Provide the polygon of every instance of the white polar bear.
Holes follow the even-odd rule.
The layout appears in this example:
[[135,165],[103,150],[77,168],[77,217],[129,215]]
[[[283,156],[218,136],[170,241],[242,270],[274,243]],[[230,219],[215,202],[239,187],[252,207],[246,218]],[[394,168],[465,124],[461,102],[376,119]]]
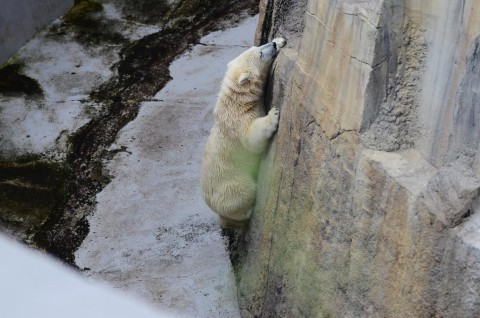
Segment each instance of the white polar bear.
[[265,117],[263,99],[265,86],[272,63],[277,54],[278,49],[286,45],[286,40],[282,38],[276,38],[272,42],[259,47],[252,47],[227,64],[226,72],[214,111],[215,122],[205,147],[202,163],[201,174],[201,186],[204,198],[208,206],[215,212],[219,214],[221,226],[225,228],[243,227],[248,222],[256,199],[256,182],[261,153],[266,150],[269,139],[277,129],[279,114],[277,107],[271,109]]

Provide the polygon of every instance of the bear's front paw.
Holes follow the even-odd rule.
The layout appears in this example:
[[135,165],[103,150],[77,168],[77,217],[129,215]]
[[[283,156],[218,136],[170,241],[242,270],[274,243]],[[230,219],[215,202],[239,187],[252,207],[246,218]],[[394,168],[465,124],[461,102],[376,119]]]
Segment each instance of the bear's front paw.
[[283,48],[287,43],[286,39],[284,38],[276,38],[271,41],[274,42],[275,42],[278,48]]
[[270,133],[272,133],[277,130],[277,128],[279,120],[279,111],[278,107],[274,107],[269,111],[268,116],[270,119],[271,126],[270,127]]
[[274,118],[278,119],[279,113],[279,109],[278,107],[274,107],[269,111],[268,116],[273,119]]

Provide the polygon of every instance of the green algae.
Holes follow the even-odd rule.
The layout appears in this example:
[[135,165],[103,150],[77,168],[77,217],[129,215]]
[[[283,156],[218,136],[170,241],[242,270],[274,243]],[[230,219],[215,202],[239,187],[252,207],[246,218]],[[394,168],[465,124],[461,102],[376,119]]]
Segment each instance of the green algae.
[[72,31],[78,42],[88,45],[117,44],[122,44],[127,42],[127,40],[121,33],[114,31],[114,26],[107,20],[97,19],[89,16],[85,16],[84,18],[77,20],[73,24],[67,25],[67,29],[70,29]]
[[29,95],[42,95],[43,92],[39,84],[36,80],[21,73],[22,65],[15,63],[7,64],[0,68],[0,93],[6,95],[24,94]]
[[191,17],[194,20],[198,21],[202,19],[205,14],[209,14],[214,8],[216,1],[208,0],[194,0],[186,1],[188,0],[177,1],[179,2],[172,6],[171,10],[168,15],[170,19]]
[[99,12],[103,10],[103,5],[97,2],[88,0],[76,0],[73,7],[64,15],[64,20],[69,23],[75,23],[80,21],[84,19],[91,14]]
[[70,32],[74,35],[77,41],[86,45],[117,44],[122,44],[127,41],[121,33],[115,31],[115,23],[96,14],[103,11],[103,5],[97,2],[88,0],[75,1],[74,7],[63,16],[63,23],[59,26],[56,25],[51,27],[49,31],[51,35],[55,35],[62,36]]
[[131,21],[146,23],[151,24],[162,24],[165,22],[165,18],[168,13],[170,9],[169,1],[165,0],[138,0],[136,1],[125,0],[119,1],[121,4],[123,13],[126,18]]
[[51,214],[57,213],[61,210],[65,200],[69,176],[68,169],[63,165],[59,163],[46,161],[36,156],[24,156],[11,161],[5,160],[0,160],[0,223],[4,224],[7,230],[17,233],[24,239],[28,240],[30,236],[39,229]]

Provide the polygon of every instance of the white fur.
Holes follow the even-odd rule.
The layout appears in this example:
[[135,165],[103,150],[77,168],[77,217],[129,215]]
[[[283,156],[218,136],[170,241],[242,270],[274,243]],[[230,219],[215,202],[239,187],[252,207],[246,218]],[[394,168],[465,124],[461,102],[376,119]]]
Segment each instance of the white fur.
[[272,108],[265,117],[263,102],[263,93],[270,68],[278,49],[286,45],[285,39],[277,38],[270,43],[259,47],[252,47],[227,64],[226,72],[214,111],[215,123],[207,142],[202,162],[201,177],[201,183],[203,195],[206,202],[211,209],[220,215],[222,226],[227,227],[237,227],[243,225],[250,217],[252,208],[256,199],[256,181],[260,156],[266,149],[269,139],[277,129],[279,112],[277,108]]

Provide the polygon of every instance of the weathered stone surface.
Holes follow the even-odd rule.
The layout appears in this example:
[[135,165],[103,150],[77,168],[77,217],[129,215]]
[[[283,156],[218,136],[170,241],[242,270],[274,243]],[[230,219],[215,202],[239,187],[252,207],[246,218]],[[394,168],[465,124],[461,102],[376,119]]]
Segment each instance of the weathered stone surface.
[[261,30],[257,30],[257,41],[262,41],[293,24],[273,17],[284,16],[304,22],[304,32],[290,32],[288,48],[277,58],[267,101],[281,109],[279,129],[263,162],[259,178],[257,201],[250,226],[238,250],[237,276],[240,307],[244,317],[476,317],[480,315],[480,169],[478,148],[480,137],[478,129],[480,26],[480,5],[473,1],[440,1],[354,0],[324,1],[309,0],[307,6],[288,4],[284,1],[261,1]]
[[260,0],[259,8],[260,10],[260,19],[257,27],[255,41],[255,45],[263,44],[275,37],[281,37],[288,38],[290,45],[297,44],[301,37],[301,33],[303,32],[304,24],[303,16],[305,11],[307,0]]

